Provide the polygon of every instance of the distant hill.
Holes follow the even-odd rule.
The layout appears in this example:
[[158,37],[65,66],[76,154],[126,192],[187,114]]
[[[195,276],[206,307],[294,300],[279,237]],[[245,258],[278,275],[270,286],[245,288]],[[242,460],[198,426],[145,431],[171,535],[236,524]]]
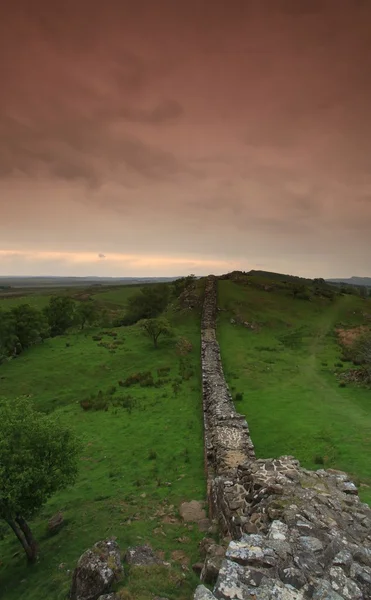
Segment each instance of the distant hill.
[[341,283],[349,285],[358,286],[362,286],[371,287],[371,277],[360,277],[354,276],[350,278],[339,278],[327,279],[325,280],[329,283],[336,283],[341,284]]
[[60,277],[56,276],[30,277],[16,277],[0,276],[0,289],[12,288],[44,288],[48,287],[52,288],[61,287],[111,285],[135,285],[149,283],[172,282],[180,277],[96,277],[92,276],[86,277]]

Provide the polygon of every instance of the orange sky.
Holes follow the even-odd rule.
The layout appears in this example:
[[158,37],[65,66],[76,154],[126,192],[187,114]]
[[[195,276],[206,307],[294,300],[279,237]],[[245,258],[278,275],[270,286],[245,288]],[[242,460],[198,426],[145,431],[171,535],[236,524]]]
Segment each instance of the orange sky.
[[0,8],[0,275],[167,275],[220,273],[235,269],[261,268],[309,276],[371,275],[371,2],[365,0],[163,0],[154,1],[96,0],[13,0]]

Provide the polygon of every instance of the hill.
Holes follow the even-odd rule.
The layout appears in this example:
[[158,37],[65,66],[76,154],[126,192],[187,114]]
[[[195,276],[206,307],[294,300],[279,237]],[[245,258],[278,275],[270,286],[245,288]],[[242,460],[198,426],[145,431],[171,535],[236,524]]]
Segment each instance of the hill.
[[337,283],[341,284],[341,283],[349,285],[358,286],[362,286],[371,287],[371,277],[360,277],[354,276],[350,278],[344,278],[326,279],[327,282],[332,283]]
[[[187,564],[199,560],[198,543],[204,534],[197,527],[183,522],[179,515],[179,505],[186,500],[205,500],[200,363],[200,309],[184,310],[175,302],[165,313],[173,328],[174,337],[160,343],[156,350],[137,325],[123,327],[101,326],[81,331],[73,328],[65,334],[49,339],[25,351],[14,360],[0,364],[1,398],[30,397],[40,411],[53,412],[74,429],[83,443],[79,478],[74,486],[55,495],[32,522],[32,528],[40,545],[40,561],[32,568],[28,568],[18,542],[5,525],[0,521],[0,595],[6,600],[35,600],[42,597],[58,600],[66,598],[71,584],[71,574],[79,555],[98,540],[114,535],[122,548],[147,543],[172,567],[157,567],[136,577],[134,571],[126,571],[125,587],[127,599],[149,600],[160,593],[171,599],[189,600],[199,580]],[[92,301],[115,312],[124,311],[129,298],[138,288],[116,287],[90,291]],[[55,536],[48,532],[48,520],[59,511],[63,513],[66,525]],[[49,298],[47,294],[31,295],[35,307],[42,307]],[[19,304],[20,298],[1,300],[2,309]],[[84,289],[72,291],[72,297],[86,296]],[[27,295],[23,295],[21,302],[27,301]]]
[[246,416],[258,456],[264,458],[292,453],[306,468],[332,467],[349,472],[361,486],[361,496],[371,502],[371,466],[368,457],[371,452],[371,410],[369,389],[360,385],[345,383],[345,375],[352,366],[343,347],[360,331],[371,330],[371,300],[352,294],[344,295],[328,284],[318,284],[312,281],[297,293],[292,279],[250,273],[234,278],[220,278],[219,283],[219,310],[218,335],[226,377],[236,401],[237,409]]
[[148,283],[165,282],[170,282],[179,278],[175,277],[92,277],[68,277],[48,276],[16,277],[0,276],[0,289],[19,288],[55,288],[75,286],[79,287],[91,285],[93,286],[106,285],[135,285]]
[[[30,397],[41,412],[54,413],[74,429],[84,444],[77,484],[55,495],[31,524],[40,543],[40,562],[28,569],[15,537],[0,523],[0,586],[4,600],[49,598],[55,600],[66,598],[71,582],[71,573],[80,554],[98,540],[114,535],[122,548],[148,542],[170,566],[136,573],[127,566],[122,595],[127,600],[151,600],[158,595],[174,600],[189,600],[199,580],[189,565],[199,561],[199,542],[206,533],[180,519],[179,506],[184,501],[206,499],[204,464],[202,397],[200,362],[200,319],[204,279],[185,285],[182,281],[159,287],[171,292],[163,315],[169,320],[174,336],[161,342],[156,350],[137,324],[118,326],[141,287],[135,285],[69,286],[58,288],[24,288],[0,300],[0,308],[6,311],[25,302],[38,309],[45,307],[53,293],[72,298],[79,305],[90,301],[105,318],[101,325],[80,330],[76,325],[62,335],[46,339],[0,365],[0,398]],[[308,469],[329,468],[347,470],[360,487],[361,499],[371,503],[371,418],[370,389],[346,376],[353,367],[347,348],[360,332],[371,331],[371,298],[362,298],[354,285],[347,292],[321,279],[312,280],[283,274],[252,271],[228,273],[218,278],[218,339],[220,344],[224,371],[238,411],[246,416],[258,458],[293,454]],[[48,530],[48,520],[60,510],[65,518],[64,527],[54,536]]]

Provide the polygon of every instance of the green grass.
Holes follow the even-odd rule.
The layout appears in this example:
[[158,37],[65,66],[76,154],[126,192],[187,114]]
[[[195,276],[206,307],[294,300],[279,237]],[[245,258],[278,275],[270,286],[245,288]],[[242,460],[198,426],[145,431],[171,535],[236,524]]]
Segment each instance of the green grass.
[[[285,454],[294,454],[306,468],[324,468],[319,462],[323,460],[325,468],[337,468],[349,472],[360,487],[360,498],[371,503],[371,486],[371,471],[371,390],[351,384],[340,388],[337,374],[349,367],[349,363],[339,368],[341,352],[334,330],[335,325],[351,326],[365,323],[364,313],[371,314],[371,303],[354,296],[339,296],[333,301],[316,298],[312,302],[292,299],[283,288],[268,292],[228,281],[219,281],[219,307],[226,310],[219,313],[218,334],[226,377],[233,395],[242,391],[243,399],[236,402],[237,410],[246,415],[258,457],[268,458]],[[231,324],[231,318],[255,324],[256,330],[240,324]]]
[[[40,560],[34,567],[26,567],[22,549],[13,535],[2,529],[0,576],[0,589],[5,600],[66,599],[71,581],[72,571],[81,553],[95,542],[108,536],[115,536],[123,551],[130,545],[150,543],[154,549],[163,551],[166,559],[172,561],[172,569],[149,569],[142,572],[128,571],[122,585],[138,600],[148,600],[155,595],[165,596],[172,600],[190,598],[198,580],[190,568],[185,573],[170,555],[175,550],[182,550],[189,559],[190,565],[198,559],[198,542],[203,536],[195,525],[189,528],[178,519],[173,523],[167,523],[166,514],[177,517],[179,504],[185,500],[205,498],[200,370],[199,359],[199,314],[171,314],[177,336],[186,336],[194,345],[187,359],[193,373],[189,379],[181,380],[178,391],[173,390],[174,381],[179,377],[179,358],[174,350],[176,339],[162,342],[156,351],[136,326],[115,329],[116,338],[103,334],[101,329],[64,336],[48,340],[0,368],[0,396],[12,398],[21,395],[31,396],[39,410],[55,411],[75,429],[83,443],[79,477],[75,485],[53,497],[31,524],[40,543]],[[117,387],[112,400],[130,394],[136,403],[131,412],[119,406],[110,406],[108,411],[83,411],[78,402],[101,389],[104,393],[112,386]],[[158,381],[157,368],[170,367],[169,380],[156,387],[120,387],[118,382],[137,372],[150,371]],[[48,537],[46,530],[48,519],[59,510],[63,511],[67,524],[55,537]],[[92,335],[101,335],[101,342],[92,340]]]
[[104,291],[92,294],[93,299],[105,304],[109,305],[113,305],[117,307],[125,307],[126,304],[129,297],[133,295],[138,293],[139,289],[144,286],[131,285],[129,286],[117,286],[109,290]]
[[5,310],[9,310],[13,308],[22,304],[28,304],[34,308],[38,309],[42,309],[48,304],[51,294],[49,289],[48,293],[39,293],[31,294],[26,291],[18,295],[10,296],[0,296],[0,309]]

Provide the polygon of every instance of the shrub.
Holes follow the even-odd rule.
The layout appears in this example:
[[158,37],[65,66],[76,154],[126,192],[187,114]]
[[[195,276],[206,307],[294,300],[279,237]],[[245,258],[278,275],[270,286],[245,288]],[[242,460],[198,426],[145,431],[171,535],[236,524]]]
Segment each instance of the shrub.
[[153,450],[150,450],[148,454],[148,459],[151,460],[155,460],[157,457],[157,452]]
[[192,343],[187,339],[187,338],[183,337],[177,341],[176,348],[176,353],[181,356],[185,356],[186,355],[192,351],[193,347]]
[[165,376],[166,375],[170,373],[171,367],[167,366],[163,367],[159,367],[157,370],[157,373],[159,377]]
[[139,372],[128,376],[124,382],[120,381],[119,384],[124,387],[128,387],[139,384],[143,387],[155,386],[155,384],[152,373],[149,371],[147,372]]
[[242,401],[243,399],[243,392],[237,392],[235,395],[235,401]]

